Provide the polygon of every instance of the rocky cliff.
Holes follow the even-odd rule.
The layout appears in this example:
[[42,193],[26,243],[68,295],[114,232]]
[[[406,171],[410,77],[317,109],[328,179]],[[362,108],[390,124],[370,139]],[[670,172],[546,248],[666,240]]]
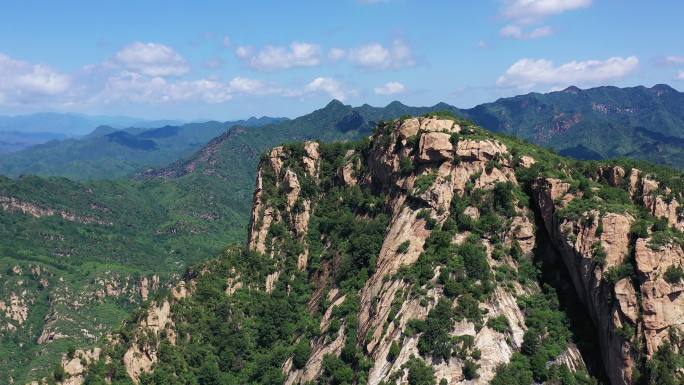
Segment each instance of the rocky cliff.
[[[621,166],[600,167],[591,178],[610,187],[587,185],[579,189],[571,183],[553,178],[539,178],[533,183],[534,199],[544,224],[569,271],[578,295],[587,307],[599,332],[604,362],[609,376],[614,384],[633,384],[640,371],[640,360],[650,360],[664,343],[678,344],[683,322],[684,300],[680,297],[684,286],[681,275],[684,258],[681,233],[684,217],[680,208],[681,192],[674,192],[651,176],[634,168],[627,170]],[[604,199],[607,194],[622,194],[621,204],[608,204]],[[655,226],[647,226],[645,216],[658,221]]]
[[[157,301],[125,327],[89,372],[92,379],[112,380],[119,376],[148,384],[188,383],[220,380],[224,383],[347,384],[569,384],[608,380],[616,385],[677,378],[683,305],[678,296],[684,286],[681,175],[606,164],[574,162],[512,138],[492,135],[469,122],[436,115],[381,123],[372,137],[360,142],[328,144],[308,142],[274,148],[263,156],[258,170],[247,246],[228,248],[222,257],[193,269],[166,300]],[[592,323],[583,333],[577,319]]]

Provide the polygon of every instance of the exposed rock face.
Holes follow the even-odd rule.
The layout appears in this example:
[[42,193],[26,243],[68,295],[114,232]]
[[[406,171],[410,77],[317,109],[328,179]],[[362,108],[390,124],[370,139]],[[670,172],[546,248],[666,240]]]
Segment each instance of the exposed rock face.
[[[651,356],[666,341],[671,330],[681,330],[684,322],[684,300],[680,295],[684,287],[682,282],[668,283],[664,278],[667,268],[682,266],[684,262],[684,252],[679,244],[669,243],[655,250],[649,245],[650,239],[629,237],[634,219],[630,214],[590,212],[584,213],[584,217],[592,220],[565,218],[557,213],[578,195],[570,191],[570,185],[553,179],[537,180],[534,187],[536,201],[546,228],[564,260],[580,298],[584,301],[599,331],[602,351],[608,374],[613,384],[631,384],[638,353],[630,339],[644,339],[647,357]],[[642,176],[640,171],[633,169],[628,177],[620,166],[600,169],[597,177],[616,187],[626,185],[630,195],[655,216],[667,219],[670,225],[677,227],[680,221],[667,209],[678,205],[677,200],[672,200],[667,206],[658,191],[658,182]],[[636,279],[623,278],[613,284],[608,280],[610,269],[619,267],[628,261],[632,252],[634,257]],[[596,243],[603,246],[604,261],[598,262],[596,256]],[[619,334],[623,330],[637,330],[637,336],[626,339]],[[602,230],[599,234],[599,224]]]
[[[625,324],[632,322],[633,311],[628,304],[637,301],[629,296],[635,292],[626,287],[632,283],[622,283],[619,287],[623,304],[615,304],[610,301],[613,289],[602,277],[610,268],[620,265],[628,254],[630,229],[633,218],[627,215],[608,213],[605,217],[590,221],[571,220],[560,218],[555,214],[562,204],[573,197],[568,196],[569,185],[553,179],[536,180],[533,188],[535,201],[541,213],[544,224],[553,242],[559,251],[567,267],[578,295],[586,306],[594,322],[598,327],[603,357],[612,384],[631,384],[632,371],[635,367],[635,354],[629,342],[617,334],[617,330]],[[593,256],[594,244],[603,243],[607,255],[603,267]],[[598,221],[603,221],[603,234],[597,235]],[[592,217],[600,217],[599,213],[593,212],[587,214]],[[623,313],[622,309],[627,310],[628,314]]]
[[[369,146],[343,145],[332,150],[309,141],[301,147],[276,147],[262,160],[258,172],[247,248],[262,254],[246,253],[269,263],[257,274],[238,263],[220,274],[227,300],[240,299],[248,290],[283,299],[295,293],[301,310],[310,312],[318,324],[315,332],[297,332],[286,340],[311,352],[303,358],[296,353],[276,363],[288,385],[313,383],[324,376],[326,355],[371,363],[350,383],[391,384],[409,383],[407,365],[417,356],[434,370],[436,383],[454,385],[488,384],[516,352],[525,351],[529,336],[543,340],[546,334],[528,322],[538,321],[525,301],[545,291],[534,277],[533,258],[554,247],[568,272],[573,287],[596,328],[606,371],[613,385],[632,385],[632,376],[670,337],[670,330],[684,330],[684,281],[666,277],[684,264],[684,250],[674,241],[656,244],[652,232],[637,238],[632,229],[640,215],[637,210],[595,206],[604,192],[635,202],[677,229],[681,220],[680,200],[656,180],[637,170],[602,166],[592,178],[610,191],[601,191],[593,181],[584,189],[561,169],[552,171],[562,179],[529,176],[538,161],[547,168],[547,159],[516,155],[521,147],[513,141],[489,139],[448,119],[414,118],[381,126]],[[156,338],[163,331],[171,343],[176,343],[171,303],[193,293],[192,279],[175,287],[169,300],[154,304],[139,322],[134,339],[123,358],[128,375],[137,382],[159,362]],[[453,317],[439,320],[449,349],[445,356],[426,352],[423,344],[428,322],[440,305],[454,312]],[[544,364],[546,368],[564,364],[571,372],[587,369],[579,347],[570,342]],[[363,237],[351,236],[355,227],[374,222],[377,215],[381,234],[362,246],[374,245],[372,253],[344,249]],[[481,277],[468,288],[458,285],[476,275],[465,267],[470,245],[482,252],[477,259],[492,277]],[[338,277],[350,270],[361,283],[356,286]],[[470,295],[469,314],[462,308],[465,294]],[[345,228],[339,236],[326,229],[336,226]],[[586,198],[586,205],[574,205],[576,199]],[[306,296],[296,292],[303,282]],[[463,351],[450,350],[461,342]],[[618,193],[605,186],[625,188]],[[139,287],[154,286],[146,279]],[[468,292],[475,287],[485,293]]]
[[[418,355],[418,336],[404,337],[409,320],[426,318],[429,312],[444,295],[441,288],[427,289],[427,304],[417,297],[405,299],[397,311],[393,309],[393,303],[410,289],[410,285],[395,276],[401,268],[416,263],[431,232],[428,219],[442,224],[449,215],[451,203],[455,196],[463,196],[469,188],[488,190],[500,182],[517,184],[510,154],[505,145],[493,140],[454,140],[451,135],[461,130],[452,120],[428,118],[406,119],[389,132],[387,140],[374,142],[367,159],[367,175],[359,177],[354,170],[358,170],[353,152],[348,152],[337,173],[339,180],[347,186],[364,185],[389,191],[387,207],[391,208],[389,224],[373,273],[359,293],[358,336],[367,336],[358,341],[374,362],[368,377],[368,384],[376,385],[403,371],[403,367],[412,355]],[[477,380],[466,380],[463,373],[463,360],[456,357],[442,363],[426,358],[435,369],[437,380],[446,379],[449,384],[486,384],[493,378],[497,367],[508,362],[512,354],[520,349],[525,331],[525,317],[516,302],[516,296],[525,293],[521,286],[511,290],[497,288],[489,301],[480,305],[489,318],[504,316],[510,326],[510,333],[499,333],[488,327],[477,329],[473,323],[464,320],[453,324],[452,335],[473,336],[474,347],[481,351]],[[285,166],[287,154],[277,148],[259,171],[249,246],[255,251],[269,250],[262,242],[268,233],[267,227],[280,221],[300,239],[309,230],[300,216],[288,214],[301,195],[300,175]],[[295,369],[290,359],[282,366],[287,378],[286,384],[302,384],[321,376],[323,356],[327,354],[339,355],[344,344],[344,326],[334,338],[322,337],[311,342],[311,356],[303,369]],[[536,243],[535,231],[530,212],[519,208],[504,238],[509,246],[515,240],[524,254],[530,254]],[[267,174],[266,167],[276,173],[275,184],[283,188],[287,203],[285,211],[269,206],[263,199],[263,175]],[[329,292],[329,303],[320,325],[323,332],[328,329],[333,308],[345,301],[345,296],[337,295],[337,288]],[[559,360],[573,369],[583,368],[584,364],[577,350],[570,348]],[[398,168],[402,157],[413,158],[417,166],[413,173],[401,175]],[[417,179],[429,174],[434,174],[434,183],[422,192],[416,192]],[[502,262],[491,259],[492,245],[486,241],[491,266],[506,264],[516,268],[512,260]],[[276,272],[266,277],[266,291],[271,291],[280,275]],[[399,343],[400,352],[392,362],[386,357],[393,343]],[[420,134],[420,139],[415,149],[409,148],[409,138]],[[303,211],[307,213],[313,208],[307,199]],[[306,269],[306,260],[299,259],[299,269]],[[469,216],[478,217],[477,209],[471,208]],[[462,242],[468,235],[463,234],[453,242]],[[421,207],[429,212],[429,216],[420,215]],[[304,172],[309,174],[315,167],[305,167]],[[527,164],[532,165],[535,160],[528,156]],[[496,167],[488,167],[493,160],[497,162]]]
[[665,273],[671,267],[681,267],[684,262],[684,252],[680,246],[672,243],[658,250],[654,250],[648,246],[649,239],[638,239],[636,245],[636,258],[637,268],[643,280],[641,288],[643,327],[646,340],[647,355],[652,355],[668,337],[669,330],[673,328],[677,330],[684,330],[684,296],[681,295],[684,290],[684,285],[682,281],[670,283],[665,280]]
[[148,343],[134,343],[125,353],[123,359],[124,365],[128,374],[132,380],[138,383],[141,374],[151,371],[158,358],[157,354],[158,342],[150,342],[158,340],[161,331],[165,331],[170,342],[175,343],[175,334],[173,322],[171,318],[171,305],[169,301],[164,301],[149,308],[147,317],[140,322],[136,335],[136,340],[142,335],[151,335],[155,338],[144,340]]
[[0,196],[0,209],[11,212],[18,212],[38,218],[48,216],[58,216],[68,221],[86,224],[94,224],[112,226],[111,222],[88,216],[82,216],[69,212],[41,206],[20,200],[14,197]]
[[598,173],[598,178],[604,180],[614,187],[619,187],[626,184],[631,196],[636,199],[655,217],[667,219],[668,223],[679,230],[684,232],[684,211],[679,201],[684,197],[680,196],[674,197],[669,187],[665,186],[661,187],[661,183],[644,174],[639,169],[631,169],[628,176],[624,168],[617,166],[601,168]]
[[8,303],[3,302],[5,301],[0,301],[0,311],[4,313],[6,317],[14,321],[19,325],[21,325],[27,320],[29,308],[28,307],[24,300],[26,296],[26,291],[24,291],[18,295],[14,292],[10,293]]
[[445,160],[453,159],[453,146],[450,140],[450,135],[445,133],[437,132],[429,132],[421,135],[419,147],[420,147],[418,159],[419,161],[424,163],[437,162],[441,162]]

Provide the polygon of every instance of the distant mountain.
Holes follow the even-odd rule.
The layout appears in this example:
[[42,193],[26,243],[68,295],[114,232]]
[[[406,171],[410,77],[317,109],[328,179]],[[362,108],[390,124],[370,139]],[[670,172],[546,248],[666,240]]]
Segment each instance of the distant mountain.
[[33,133],[46,132],[63,134],[69,136],[77,136],[86,134],[99,125],[108,125],[119,128],[132,127],[132,126],[150,128],[165,125],[177,125],[185,123],[178,120],[155,120],[145,119],[123,116],[105,116],[65,113],[50,113],[37,113],[28,115],[8,116],[0,116],[0,131],[9,131]]
[[[245,188],[251,194],[251,184],[254,179],[259,156],[268,149],[281,144],[309,140],[318,140],[326,142],[341,140],[351,140],[370,135],[377,121],[399,118],[404,115],[419,115],[444,109],[443,105],[428,107],[410,107],[395,101],[385,108],[366,105],[359,107],[352,107],[334,99],[323,108],[295,119],[266,125],[254,130],[238,127],[214,139],[199,151],[187,159],[182,159],[164,168],[147,170],[140,176],[173,178],[192,173],[214,174],[219,170],[224,174],[219,175],[234,182],[228,188]],[[245,181],[245,186],[235,181]]]
[[34,133],[32,132],[0,131],[0,154],[5,154],[19,151],[32,146],[45,143],[54,140],[62,140],[66,138],[66,135],[57,133],[41,132]]
[[5,154],[20,151],[33,146],[46,143],[53,140],[61,140],[67,138],[75,138],[85,135],[95,127],[102,125],[108,125],[119,129],[133,126],[144,128],[158,127],[165,125],[177,125],[185,123],[177,120],[150,120],[121,116],[95,116],[80,114],[56,113],[37,113],[29,115],[9,116],[0,116],[0,154]]
[[[182,125],[165,125],[152,129],[141,127],[116,133],[116,126],[100,127],[82,139],[50,143],[5,156],[0,161],[0,174],[11,176],[30,174],[65,176],[76,179],[109,179],[122,177],[176,162],[171,168],[176,168],[195,152],[215,137],[223,134],[229,126],[264,127],[241,139],[243,145],[258,152],[282,142],[312,139],[348,139],[369,133],[375,122],[396,118],[405,115],[420,115],[427,112],[444,110],[469,119],[490,130],[510,134],[556,150],[561,154],[581,159],[600,159],[627,157],[684,168],[684,94],[666,85],[657,85],[651,88],[641,87],[622,88],[601,87],[584,90],[574,87],[546,94],[534,93],[501,99],[469,109],[462,109],[443,103],[428,107],[411,107],[395,101],[384,107],[374,107],[367,104],[357,107],[347,106],[334,100],[324,108],[296,119],[284,121],[277,118],[251,118],[247,120],[227,123],[211,122]],[[238,161],[254,161],[252,156]]]
[[[85,181],[29,176],[12,179],[0,177],[0,240],[0,290],[9,293],[16,288],[27,289],[20,305],[30,316],[20,321],[8,320],[18,330],[0,342],[0,382],[7,381],[3,374],[14,377],[14,382],[45,373],[69,345],[88,346],[97,338],[110,332],[131,309],[161,288],[186,266],[215,256],[230,243],[246,238],[258,162],[263,154],[274,146],[307,140],[348,141],[369,137],[378,121],[445,110],[477,120],[488,119],[501,131],[512,133],[505,122],[506,108],[493,104],[485,109],[461,110],[443,103],[428,107],[409,107],[396,101],[383,108],[368,106],[352,107],[335,100],[323,108],[293,120],[269,121],[257,128],[258,119],[245,121],[235,126],[218,122],[121,130],[102,125],[82,139],[44,145],[21,153],[32,153],[33,159],[24,161],[23,168],[35,167],[79,179],[119,176],[141,170],[136,180]],[[170,165],[159,168],[142,166],[143,154],[164,154]],[[571,110],[581,103],[570,103],[561,110]],[[196,143],[198,151],[191,151],[187,143]],[[330,146],[326,151],[342,150],[342,146]],[[660,134],[652,125],[644,128]],[[335,167],[320,172],[335,173]],[[198,137],[208,138],[199,145]],[[576,90],[575,97],[586,91]],[[288,151],[300,148],[293,144]],[[334,158],[345,157],[339,152]],[[162,155],[156,158],[162,165]],[[507,99],[496,102],[504,105]]]
[[535,93],[502,99],[467,110],[461,110],[462,114],[490,130],[507,133],[556,150],[565,155],[581,159],[598,159],[628,157],[684,168],[684,94],[666,85],[660,84],[649,88],[643,86],[626,88],[610,87],[600,87],[583,90],[576,87],[570,87],[564,90],[545,94]]
[[125,177],[150,167],[158,167],[190,155],[199,149],[209,141],[234,126],[253,127],[282,121],[283,118],[264,117],[228,122],[218,122],[192,123],[181,125],[166,125],[155,128],[138,127],[121,130],[111,126],[100,126],[84,137],[49,142],[6,155],[0,161],[0,173],[12,177],[27,174],[63,176],[78,180],[93,179],[113,179]]

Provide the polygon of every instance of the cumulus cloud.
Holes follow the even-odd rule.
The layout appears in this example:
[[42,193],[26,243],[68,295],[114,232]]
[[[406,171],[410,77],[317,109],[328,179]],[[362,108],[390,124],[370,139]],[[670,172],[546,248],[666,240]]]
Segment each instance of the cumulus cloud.
[[[343,100],[358,93],[349,88],[339,79],[323,76],[285,87],[262,80],[239,76],[227,80],[216,77],[204,77],[188,79],[189,66],[184,58],[171,47],[156,43],[142,43],[136,42],[125,47],[100,63],[85,65],[79,70],[69,74],[65,74],[46,65],[26,62],[0,53],[0,105],[34,109],[87,107],[92,106],[135,104],[159,104],[181,102],[222,103],[227,102],[240,95],[272,95],[286,97],[300,97],[320,94]],[[282,57],[296,57],[290,63],[306,64],[313,45],[294,43],[285,54],[277,53],[255,53],[254,57],[260,65],[266,66],[267,58]],[[215,68],[222,66],[221,60],[205,62],[206,67]],[[242,52],[238,49],[237,54],[252,55],[253,51]],[[316,56],[319,49],[315,47]]]
[[328,56],[331,60],[336,61],[343,59],[346,57],[347,53],[344,49],[338,48],[333,48],[329,51]]
[[545,26],[535,28],[528,32],[524,31],[520,26],[514,25],[507,25],[500,30],[500,36],[520,40],[536,39],[552,35],[554,31],[551,27]]
[[403,40],[397,39],[392,42],[391,46],[387,47],[379,43],[371,43],[347,50],[335,49],[331,51],[330,56],[338,59],[345,58],[358,67],[368,69],[393,69],[411,66],[415,64],[415,60],[410,46]]
[[319,45],[301,42],[292,42],[288,47],[278,46],[267,46],[262,49],[257,51],[253,47],[245,46],[241,46],[237,47],[235,52],[237,57],[243,61],[250,67],[255,69],[268,71],[272,70],[287,69],[297,67],[308,67],[320,64],[321,58],[321,52]]
[[31,103],[41,98],[63,94],[68,90],[71,84],[70,77],[47,66],[42,64],[34,64],[24,61],[12,58],[4,54],[0,53],[0,103],[5,104],[22,104]]
[[406,91],[406,87],[402,83],[398,82],[389,82],[381,86],[374,88],[374,92],[379,95],[391,95],[398,94],[402,93]]
[[684,56],[672,55],[668,56],[666,56],[663,60],[664,64],[675,65],[680,65],[684,64]]
[[151,77],[131,72],[125,72],[109,77],[106,81],[101,92],[97,94],[87,102],[92,103],[134,102],[139,103],[160,103],[190,101],[202,101],[208,103],[219,103],[228,101],[232,99],[232,91],[228,85],[215,79],[179,80],[171,80],[161,77]]
[[[346,100],[349,96],[354,95],[355,91],[346,89],[342,83],[342,82],[336,79],[328,77],[317,77],[305,86],[303,92],[304,94],[315,93],[325,93],[331,97],[342,101]],[[296,92],[292,94],[296,97]]]
[[509,24],[503,27],[499,32],[502,37],[521,40],[534,39],[550,36],[556,31],[551,27],[544,25],[530,28],[530,24],[543,22],[546,18],[566,12],[588,7],[592,5],[592,0],[504,0],[501,14],[505,19],[509,20]]
[[507,87],[515,87],[521,89],[531,89],[537,86],[550,86],[554,87],[574,85],[592,85],[624,77],[638,68],[639,60],[636,56],[625,57],[614,57],[604,60],[573,61],[557,66],[550,60],[542,59],[521,59],[508,68],[505,73],[498,78],[497,85]]
[[144,75],[151,76],[180,76],[186,74],[190,69],[185,59],[171,47],[162,44],[152,43],[135,42],[125,47],[115,54],[112,59],[112,63],[134,72]]
[[264,84],[262,81],[248,78],[240,77],[235,77],[229,83],[231,88],[237,91],[252,93],[264,89]]
[[582,8],[588,7],[592,5],[592,0],[505,0],[502,14],[505,18],[516,21],[519,23],[527,23],[543,19],[547,17]]

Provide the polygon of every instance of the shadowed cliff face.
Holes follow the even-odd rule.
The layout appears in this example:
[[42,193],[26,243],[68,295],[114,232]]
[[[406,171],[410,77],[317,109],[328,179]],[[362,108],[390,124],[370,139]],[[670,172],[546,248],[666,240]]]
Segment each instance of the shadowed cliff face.
[[[636,168],[627,172],[621,166],[599,168],[593,177],[597,180],[605,183],[624,194],[624,201],[633,203],[642,213],[618,207],[593,209],[577,211],[578,202],[586,202],[595,191],[591,188],[581,191],[573,190],[570,184],[553,178],[540,178],[533,183],[534,198],[552,242],[561,254],[579,296],[586,306],[598,330],[607,372],[613,383],[627,384],[635,382],[634,375],[640,372],[640,361],[650,360],[664,343],[679,343],[678,335],[684,322],[682,315],[684,307],[680,294],[684,288],[679,272],[684,261],[680,231],[684,224],[679,202],[681,195]],[[653,227],[644,226],[643,211],[659,219]]]
[[313,142],[276,147],[262,156],[257,175],[247,245],[228,249],[221,258],[197,267],[167,298],[156,301],[120,334],[91,371],[92,379],[112,380],[112,373],[124,373],[136,383],[161,384],[175,379],[225,378],[228,383],[343,384],[472,384],[591,383],[591,375],[615,384],[633,384],[639,379],[658,383],[669,363],[663,349],[678,355],[679,347],[681,267],[681,192],[677,173],[664,178],[637,169],[570,161],[515,139],[493,135],[468,122],[440,116],[432,116],[381,123],[369,140],[353,143],[324,144]]

